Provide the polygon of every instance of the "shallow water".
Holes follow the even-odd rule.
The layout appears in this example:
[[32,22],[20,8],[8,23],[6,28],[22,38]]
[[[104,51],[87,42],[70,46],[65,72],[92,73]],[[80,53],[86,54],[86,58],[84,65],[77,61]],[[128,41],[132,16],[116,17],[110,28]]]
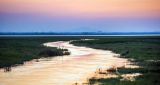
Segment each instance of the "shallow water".
[[40,59],[40,62],[35,62],[35,60],[28,62],[25,64],[21,66],[13,67],[11,72],[3,72],[2,68],[0,71],[0,85],[70,85],[77,82],[79,83],[83,83],[90,75],[90,74],[94,72],[98,69],[100,68],[103,69],[109,68],[114,65],[121,66],[125,64],[123,63],[128,61],[125,59],[114,57],[112,56],[117,55],[110,51],[106,51],[93,49],[84,47],[80,47],[74,46],[70,44],[67,42],[60,41],[58,42],[51,42],[43,44],[46,46],[55,47],[61,47],[69,49],[70,52],[71,50],[71,55],[67,56],[59,56],[48,59]]

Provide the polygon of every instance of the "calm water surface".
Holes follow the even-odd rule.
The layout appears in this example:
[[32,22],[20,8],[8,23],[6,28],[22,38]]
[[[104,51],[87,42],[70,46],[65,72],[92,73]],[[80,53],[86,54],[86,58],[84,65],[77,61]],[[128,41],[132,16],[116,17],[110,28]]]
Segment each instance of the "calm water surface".
[[68,49],[71,51],[71,55],[67,56],[59,56],[48,59],[40,59],[40,62],[31,61],[21,66],[14,67],[11,72],[3,72],[2,68],[0,71],[0,85],[71,85],[74,83],[79,82],[77,83],[82,83],[87,79],[89,75],[97,70],[97,69],[102,68],[102,69],[109,68],[115,64],[122,65],[127,61],[126,59],[116,58],[118,57],[113,57],[115,54],[110,51],[106,51],[93,49],[90,48],[73,46],[74,45],[69,44],[69,42],[64,42],[61,41],[57,42],[52,42],[46,43],[43,45],[53,47],[61,46]]

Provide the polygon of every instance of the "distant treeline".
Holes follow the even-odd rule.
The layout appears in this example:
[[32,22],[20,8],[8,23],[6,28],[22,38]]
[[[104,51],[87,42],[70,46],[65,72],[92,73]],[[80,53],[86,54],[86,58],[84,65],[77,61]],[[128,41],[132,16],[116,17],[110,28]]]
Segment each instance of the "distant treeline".
[[136,35],[151,34],[160,34],[160,32],[0,32],[0,35]]

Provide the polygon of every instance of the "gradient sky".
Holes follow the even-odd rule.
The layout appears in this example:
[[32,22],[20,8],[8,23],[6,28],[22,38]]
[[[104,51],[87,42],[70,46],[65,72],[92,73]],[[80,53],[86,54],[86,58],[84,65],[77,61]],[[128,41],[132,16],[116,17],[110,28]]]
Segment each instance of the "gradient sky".
[[86,31],[90,32],[94,31],[113,32],[160,32],[160,0],[0,0],[0,32],[81,32]]

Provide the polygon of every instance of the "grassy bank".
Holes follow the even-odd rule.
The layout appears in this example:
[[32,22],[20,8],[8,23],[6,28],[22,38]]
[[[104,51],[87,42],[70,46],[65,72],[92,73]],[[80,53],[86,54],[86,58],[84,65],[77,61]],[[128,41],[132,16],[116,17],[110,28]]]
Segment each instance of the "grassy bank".
[[68,55],[70,54],[67,49],[60,49],[53,47],[47,47],[43,46],[43,43],[49,42],[60,41],[66,41],[74,39],[78,39],[77,38],[67,37],[0,37],[0,68],[7,67],[9,67],[14,66],[18,64],[22,64],[26,61],[28,61],[34,59],[38,59],[44,57],[51,57],[55,56]]
[[136,59],[132,62],[134,62],[143,68],[135,69],[130,69],[124,68],[118,69],[118,70],[121,75],[127,73],[141,73],[144,75],[142,76],[136,77],[136,79],[134,82],[128,81],[120,81],[121,77],[108,79],[101,78],[103,79],[89,79],[89,83],[94,84],[99,83],[97,84],[104,85],[145,85],[159,85],[160,83],[159,76],[160,78],[160,72],[159,74],[160,68],[160,61],[159,63],[160,57],[160,37],[155,36],[149,37],[108,37],[96,38],[96,40],[82,40],[70,42],[73,44],[79,46],[85,46],[97,49],[110,50],[116,53],[122,54],[121,55],[121,57]]

